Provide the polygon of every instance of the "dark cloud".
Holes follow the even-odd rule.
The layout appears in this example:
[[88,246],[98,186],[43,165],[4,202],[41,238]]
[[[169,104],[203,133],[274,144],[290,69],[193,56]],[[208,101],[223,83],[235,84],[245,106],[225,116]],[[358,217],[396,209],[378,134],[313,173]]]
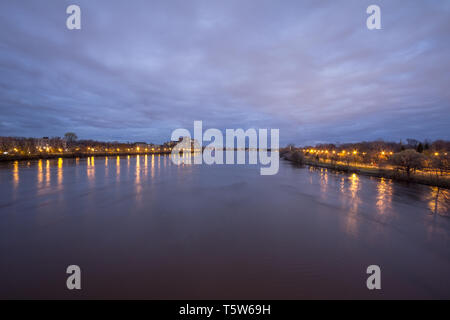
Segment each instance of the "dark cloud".
[[[342,142],[366,139],[437,138],[449,139],[450,95],[448,88],[450,77],[450,6],[448,1],[281,1],[86,1],[25,1],[4,0],[0,4],[0,135],[41,136],[63,135],[66,131],[76,131],[80,137],[110,140],[143,140],[157,142],[168,140],[173,129],[180,127],[192,128],[193,120],[203,120],[205,127],[230,128],[280,128],[282,143]],[[68,31],[65,26],[65,9],[70,4],[79,4],[82,10],[82,31]],[[382,30],[370,31],[365,27],[367,6],[374,3],[382,8]]]

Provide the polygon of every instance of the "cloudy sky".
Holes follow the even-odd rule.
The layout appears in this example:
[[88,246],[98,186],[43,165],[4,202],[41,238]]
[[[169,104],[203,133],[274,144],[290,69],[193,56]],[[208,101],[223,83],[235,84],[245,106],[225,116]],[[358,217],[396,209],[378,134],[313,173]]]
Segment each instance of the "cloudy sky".
[[[105,140],[161,142],[169,140],[171,132],[178,127],[192,129],[194,120],[203,120],[204,127],[227,128],[279,128],[281,143],[349,142],[382,138],[396,141],[407,138],[450,139],[450,1],[377,0],[335,1],[242,0],[176,1],[102,0],[70,1],[56,0],[34,1],[1,0],[0,8],[0,136],[61,136],[68,131],[75,131],[80,138]],[[82,29],[74,31],[66,29],[66,7],[71,4],[80,5],[82,12]],[[366,26],[366,9],[371,3],[381,6],[382,30],[368,30]]]

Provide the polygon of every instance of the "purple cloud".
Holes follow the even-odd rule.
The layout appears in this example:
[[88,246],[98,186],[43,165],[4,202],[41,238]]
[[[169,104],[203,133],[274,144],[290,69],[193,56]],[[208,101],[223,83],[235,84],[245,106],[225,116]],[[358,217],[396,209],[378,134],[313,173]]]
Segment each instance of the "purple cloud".
[[[381,138],[392,140],[407,138],[449,139],[450,95],[448,88],[450,81],[450,5],[448,1],[253,1],[86,1],[75,1],[82,9],[82,31],[68,31],[65,25],[65,8],[74,1],[23,1],[3,0],[0,7],[0,135],[39,136],[61,136],[67,131],[76,131],[80,137],[104,140],[141,140],[158,143],[169,139],[172,130],[179,127],[191,129],[194,120],[203,120],[205,126],[221,128],[280,128],[281,143],[343,142]],[[374,2],[382,8],[382,30],[369,31],[366,27],[366,7]]]

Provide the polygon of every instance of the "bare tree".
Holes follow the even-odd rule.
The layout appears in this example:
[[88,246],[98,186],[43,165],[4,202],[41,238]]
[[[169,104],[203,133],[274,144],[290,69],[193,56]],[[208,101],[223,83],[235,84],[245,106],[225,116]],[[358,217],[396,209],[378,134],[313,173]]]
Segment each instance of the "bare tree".
[[443,154],[440,154],[433,156],[432,155],[431,166],[434,168],[438,170],[442,176],[444,172],[450,170],[450,156],[447,155],[447,153]]
[[75,142],[78,138],[76,134],[72,132],[67,132],[66,134],[65,132],[64,139],[65,139],[67,143],[71,143]]
[[292,157],[292,161],[298,164],[303,165],[305,160],[304,157],[303,152],[299,151],[294,151],[292,154],[291,159]]
[[409,178],[411,170],[414,170],[422,168],[424,164],[425,156],[412,149],[408,149],[395,154],[391,158],[392,164],[405,171]]

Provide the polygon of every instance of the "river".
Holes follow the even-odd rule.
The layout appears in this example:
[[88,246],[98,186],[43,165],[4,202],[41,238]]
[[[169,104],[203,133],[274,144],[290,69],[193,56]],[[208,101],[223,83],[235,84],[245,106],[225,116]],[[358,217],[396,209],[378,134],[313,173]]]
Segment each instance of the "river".
[[[397,183],[390,180],[335,172],[309,167],[298,167],[281,160],[278,175],[261,176],[256,165],[174,165],[168,156],[160,155],[62,159],[0,163],[0,298],[72,298],[233,299],[372,298],[450,298],[450,195],[448,190],[414,184]],[[66,267],[77,264],[81,269],[82,289],[70,291],[66,288]],[[368,290],[366,286],[368,265],[378,265],[381,270],[381,290]]]

